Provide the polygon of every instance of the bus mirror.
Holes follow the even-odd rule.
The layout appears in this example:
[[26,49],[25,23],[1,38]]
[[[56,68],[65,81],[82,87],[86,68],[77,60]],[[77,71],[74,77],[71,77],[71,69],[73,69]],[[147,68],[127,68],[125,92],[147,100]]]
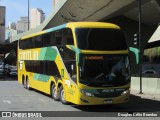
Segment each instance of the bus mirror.
[[129,47],[129,50],[133,52],[135,55],[136,59],[136,63],[139,64],[139,49],[137,48]]

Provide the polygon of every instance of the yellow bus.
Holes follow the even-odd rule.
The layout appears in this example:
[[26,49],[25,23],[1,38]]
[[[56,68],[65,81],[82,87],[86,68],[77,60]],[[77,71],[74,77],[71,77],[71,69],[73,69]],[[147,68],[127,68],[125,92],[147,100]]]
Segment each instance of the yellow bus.
[[30,88],[38,90],[52,96],[54,100],[58,101],[59,100],[64,104],[71,103],[79,105],[91,105],[114,104],[126,102],[129,100],[130,90],[130,82],[131,78],[130,73],[130,67],[128,55],[128,50],[125,39],[121,30],[119,26],[110,23],[96,22],[72,22],[66,24],[55,27],[23,37],[19,40],[18,49],[18,81],[23,84],[25,88],[30,89]]

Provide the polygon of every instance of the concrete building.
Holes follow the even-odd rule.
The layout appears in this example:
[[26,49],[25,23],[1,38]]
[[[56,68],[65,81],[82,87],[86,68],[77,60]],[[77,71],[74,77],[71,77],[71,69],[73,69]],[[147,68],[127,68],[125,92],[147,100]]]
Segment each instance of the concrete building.
[[8,29],[12,29],[16,30],[16,23],[14,22],[9,22],[8,27]]
[[53,4],[52,2],[53,6],[54,7],[58,4],[59,0],[53,0]]
[[18,34],[21,33],[28,31],[28,17],[20,17],[20,21],[17,21],[16,28],[18,32]]
[[5,31],[5,43],[9,43],[13,42],[13,36],[17,35],[18,33],[18,31],[14,29],[12,29],[6,28]]
[[30,29],[33,29],[40,25],[45,19],[45,14],[42,9],[38,8],[35,8],[31,9],[31,20]]
[[6,8],[4,6],[0,6],[0,44],[3,43],[5,43],[5,12]]

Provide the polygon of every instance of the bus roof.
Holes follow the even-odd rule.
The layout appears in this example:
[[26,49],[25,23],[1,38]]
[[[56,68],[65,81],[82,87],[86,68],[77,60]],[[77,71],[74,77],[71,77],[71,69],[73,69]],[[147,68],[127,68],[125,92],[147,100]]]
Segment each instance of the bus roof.
[[120,29],[120,27],[116,25],[111,23],[99,22],[71,22],[66,24],[65,24],[54,27],[49,29],[45,30],[35,33],[25,36],[21,38],[22,40],[25,39],[39,35],[47,33],[58,30],[65,28],[74,28],[72,29],[77,28],[107,28]]
[[68,23],[67,26],[67,27],[80,28],[107,28],[120,29],[120,27],[116,25],[111,23],[99,22],[70,22],[72,23]]

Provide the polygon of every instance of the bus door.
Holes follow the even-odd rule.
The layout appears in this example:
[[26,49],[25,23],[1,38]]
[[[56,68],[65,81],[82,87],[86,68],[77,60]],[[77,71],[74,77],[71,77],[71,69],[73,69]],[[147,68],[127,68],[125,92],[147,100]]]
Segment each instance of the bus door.
[[[63,86],[65,90],[66,100],[69,101],[73,100],[75,98],[74,94],[75,95],[77,79],[76,64],[76,59],[75,55],[76,56],[75,52],[71,50],[64,46],[62,47],[59,48],[59,49],[63,63],[64,67],[62,67],[61,71],[60,69],[62,79],[64,84],[64,86]],[[63,64],[58,64],[61,65]]]

